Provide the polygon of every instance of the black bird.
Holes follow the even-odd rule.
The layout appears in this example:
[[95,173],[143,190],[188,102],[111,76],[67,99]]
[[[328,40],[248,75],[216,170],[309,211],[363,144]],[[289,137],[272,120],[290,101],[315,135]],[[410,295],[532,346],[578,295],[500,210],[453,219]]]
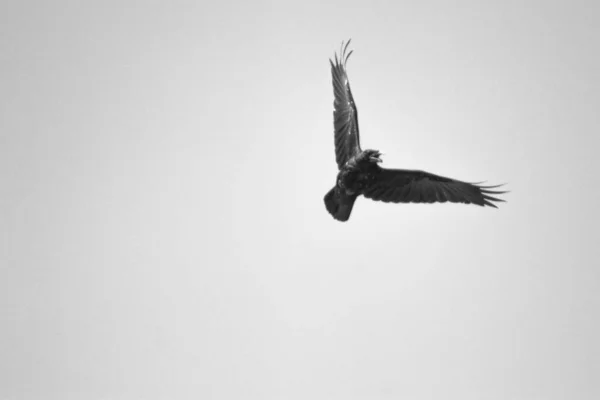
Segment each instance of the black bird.
[[357,110],[350,87],[346,70],[346,64],[352,52],[346,53],[350,40],[344,45],[343,41],[340,50],[340,58],[335,54],[335,63],[330,59],[334,93],[334,122],[336,159],[339,171],[335,186],[325,195],[324,200],[327,209],[336,220],[345,221],[349,219],[356,198],[360,195],[378,201],[400,203],[418,203],[453,202],[495,207],[494,202],[505,201],[491,196],[507,192],[489,190],[503,185],[481,186],[477,183],[468,183],[418,170],[387,169],[379,167],[381,152],[369,149],[363,151],[360,146]]

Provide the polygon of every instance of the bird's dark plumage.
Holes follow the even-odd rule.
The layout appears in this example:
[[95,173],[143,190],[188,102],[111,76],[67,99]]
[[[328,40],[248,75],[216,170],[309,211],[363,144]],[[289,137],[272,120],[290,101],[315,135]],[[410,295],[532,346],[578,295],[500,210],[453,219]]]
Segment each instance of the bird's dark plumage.
[[347,60],[353,51],[347,52],[349,40],[346,44],[342,43],[339,59],[335,54],[334,61],[330,60],[334,93],[334,131],[336,160],[339,170],[335,186],[325,195],[324,200],[328,212],[338,221],[348,221],[356,198],[361,195],[376,201],[399,203],[426,203],[445,202],[462,203],[496,207],[494,203],[505,201],[491,196],[502,194],[507,192],[490,190],[500,186],[481,186],[475,183],[469,183],[417,170],[387,169],[379,167],[381,153],[376,150],[362,150],[360,146],[357,110],[350,87],[346,69]]

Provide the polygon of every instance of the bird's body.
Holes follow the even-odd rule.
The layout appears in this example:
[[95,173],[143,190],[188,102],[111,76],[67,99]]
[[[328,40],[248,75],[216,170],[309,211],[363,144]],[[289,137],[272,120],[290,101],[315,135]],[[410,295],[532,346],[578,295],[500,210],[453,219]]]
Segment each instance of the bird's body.
[[356,156],[350,159],[340,170],[337,177],[337,185],[349,195],[356,194],[362,194],[363,191],[369,187],[369,184],[374,182],[378,173],[380,173],[381,168],[377,164],[380,159],[374,157],[375,151],[371,150],[367,150],[360,153]]
[[380,169],[376,163],[378,162],[371,159],[372,150],[366,150],[353,157],[344,164],[338,173],[335,187],[329,191],[325,197],[325,203],[328,210],[335,218],[341,221],[346,221],[349,217],[354,203],[357,197],[363,193],[375,181]]
[[480,186],[476,184],[464,182],[418,170],[387,169],[379,167],[381,152],[369,149],[363,151],[360,147],[357,111],[350,87],[345,66],[351,53],[346,53],[349,42],[340,50],[340,59],[335,55],[335,64],[330,59],[335,99],[334,104],[334,118],[336,159],[339,170],[335,185],[325,196],[324,201],[327,209],[334,218],[340,221],[348,221],[355,201],[360,195],[377,201],[403,203],[411,202],[416,203],[452,202],[471,203],[479,205],[496,207],[492,201],[504,201],[489,195],[505,193],[489,190],[498,186]]

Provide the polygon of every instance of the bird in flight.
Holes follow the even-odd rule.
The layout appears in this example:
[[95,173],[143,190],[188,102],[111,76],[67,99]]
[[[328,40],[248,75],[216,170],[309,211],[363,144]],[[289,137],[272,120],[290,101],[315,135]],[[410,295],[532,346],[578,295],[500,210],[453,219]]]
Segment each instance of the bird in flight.
[[489,186],[480,186],[480,183],[469,183],[418,170],[388,169],[379,166],[381,153],[377,150],[368,149],[363,151],[360,146],[357,110],[349,84],[346,65],[352,51],[346,53],[351,40],[341,45],[339,58],[335,55],[335,62],[330,59],[334,94],[334,133],[336,160],[339,170],[335,185],[324,197],[326,209],[336,220],[345,221],[349,219],[354,203],[359,195],[377,201],[400,203],[442,203],[447,202],[473,204],[497,208],[494,202],[505,201],[491,196],[502,194],[507,192],[490,190],[503,185]]

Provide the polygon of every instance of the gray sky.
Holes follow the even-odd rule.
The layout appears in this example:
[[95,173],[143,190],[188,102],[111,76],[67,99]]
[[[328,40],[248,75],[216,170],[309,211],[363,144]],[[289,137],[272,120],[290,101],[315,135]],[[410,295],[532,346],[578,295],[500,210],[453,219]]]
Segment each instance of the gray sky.
[[[2,2],[0,17],[0,400],[266,399],[600,399],[600,275],[597,225],[600,83],[600,6],[594,1],[401,2],[382,1],[222,2],[57,1]],[[347,68],[359,111],[363,147],[384,151],[384,166],[421,169],[467,181],[508,182],[508,201],[497,210],[463,205],[389,205],[359,199],[348,224],[332,220],[321,200],[335,182],[331,85],[328,59],[350,36],[355,50]]]

